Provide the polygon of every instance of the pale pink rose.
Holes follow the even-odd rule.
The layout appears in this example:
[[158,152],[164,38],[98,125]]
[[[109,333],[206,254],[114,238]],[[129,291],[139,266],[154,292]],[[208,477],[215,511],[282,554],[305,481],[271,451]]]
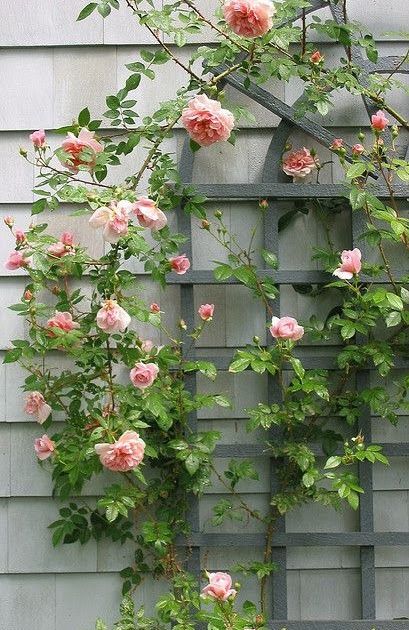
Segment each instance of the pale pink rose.
[[167,225],[167,216],[159,209],[154,201],[146,197],[140,197],[134,205],[134,209],[133,211],[137,218],[141,226],[148,228],[154,231],[160,230]]
[[141,345],[141,348],[144,353],[150,353],[154,347],[154,343],[151,340],[147,339],[148,340],[144,340]]
[[30,265],[30,259],[24,256],[21,251],[14,251],[10,253],[10,254],[5,264],[5,268],[9,270],[15,270],[26,267]]
[[303,148],[290,153],[286,155],[283,161],[283,170],[286,174],[295,178],[303,178],[310,174],[312,170],[316,168],[318,163],[318,160],[312,156],[310,151],[304,147]]
[[14,217],[10,215],[6,215],[3,220],[6,226],[11,227],[9,228],[13,227],[15,221]]
[[112,244],[117,243],[121,237],[128,235],[129,215],[132,211],[134,206],[131,202],[124,200],[118,202],[114,201],[108,206],[102,207],[97,209],[90,218],[89,223],[93,228],[104,227],[103,234],[104,240]]
[[92,171],[95,166],[97,154],[103,151],[103,146],[94,138],[94,133],[85,128],[82,128],[77,138],[73,133],[69,132],[65,140],[63,141],[61,146],[65,153],[69,154],[69,160],[65,161],[61,163],[74,173],[78,172],[80,166],[83,166]]
[[97,314],[96,318],[97,326],[102,330],[107,333],[124,332],[131,322],[131,318],[127,312],[120,306],[119,306],[115,300],[105,300]]
[[70,247],[74,245],[73,244],[74,237],[72,233],[68,231],[64,231],[61,235],[60,237],[60,241],[65,245]]
[[189,270],[190,266],[190,262],[186,255],[182,254],[175,257],[170,258],[169,260],[172,270],[179,275],[183,275]]
[[230,597],[234,597],[237,593],[236,589],[232,589],[232,580],[229,574],[222,572],[208,573],[209,584],[202,589],[202,595],[203,595],[222,601],[226,601]]
[[295,341],[301,339],[304,334],[304,328],[298,324],[297,319],[287,316],[285,316],[280,318],[276,317],[272,317],[272,324],[270,328],[270,332],[273,337],[277,339],[283,339]]
[[159,373],[159,369],[157,365],[153,363],[149,363],[145,364],[139,361],[131,371],[130,376],[131,381],[134,386],[140,389],[144,389],[151,386],[156,379]]
[[378,110],[376,113],[371,116],[371,125],[374,130],[379,131],[383,131],[388,125],[390,121],[387,118],[385,114],[382,110]]
[[204,304],[199,307],[198,312],[198,313],[202,320],[207,321],[211,320],[213,316],[214,312],[214,304]]
[[47,404],[42,393],[35,391],[29,393],[25,401],[24,411],[28,414],[37,416],[37,420],[41,425],[45,422],[51,413],[52,410],[50,405]]
[[226,0],[223,7],[223,12],[225,20],[234,33],[240,36],[250,38],[258,37],[266,34],[272,27],[272,18],[275,13],[275,8],[272,0]]
[[190,100],[187,106],[182,113],[182,122],[192,139],[201,146],[208,146],[220,141],[227,141],[234,126],[234,117],[232,113],[226,109],[222,109],[220,101],[209,99],[204,93]]
[[311,54],[310,58],[310,62],[314,64],[318,64],[323,60],[323,56],[321,54],[319,50],[318,50]]
[[57,328],[66,332],[76,329],[80,328],[80,324],[74,321],[70,312],[62,312],[56,311],[52,318],[47,321],[47,328]]
[[127,472],[137,468],[144,459],[145,443],[139,436],[137,432],[128,430],[114,443],[102,443],[94,445],[95,451],[99,457],[102,465],[109,470],[119,472]]
[[15,234],[16,242],[17,244],[21,244],[25,242],[26,240],[26,235],[24,231],[20,229],[16,229]]
[[332,150],[338,150],[344,147],[344,142],[342,138],[335,138],[332,142],[329,148]]
[[51,456],[55,449],[55,444],[45,433],[42,437],[38,438],[34,441],[34,449],[37,456],[40,460],[44,460]]
[[30,134],[30,136],[29,137],[33,144],[36,148],[42,148],[47,145],[46,144],[46,135],[44,129],[40,129]]
[[341,279],[352,279],[354,275],[359,273],[362,267],[361,260],[362,255],[360,250],[357,247],[352,250],[344,250],[341,254],[341,263],[340,267],[336,269],[333,273],[333,275],[338,277]]
[[360,155],[365,152],[365,147],[361,144],[359,143],[357,143],[352,146],[352,151],[353,155]]
[[153,303],[150,305],[150,309],[151,313],[159,313],[160,311],[160,307],[157,303]]

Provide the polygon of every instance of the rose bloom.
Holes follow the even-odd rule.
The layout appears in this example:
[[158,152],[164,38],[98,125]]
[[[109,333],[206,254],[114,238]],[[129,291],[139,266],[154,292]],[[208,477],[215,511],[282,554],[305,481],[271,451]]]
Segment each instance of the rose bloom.
[[361,155],[363,152],[364,154],[365,149],[363,145],[359,143],[352,145],[352,151],[353,155]]
[[333,273],[333,275],[338,277],[341,279],[352,279],[354,275],[359,273],[361,270],[361,256],[362,256],[361,252],[357,247],[352,250],[344,250],[341,254],[341,263],[340,267],[336,269]]
[[159,369],[157,365],[153,363],[149,363],[145,364],[141,362],[137,362],[135,366],[130,373],[130,377],[132,384],[136,387],[140,389],[144,389],[152,385],[156,379],[159,373]]
[[72,247],[73,245],[73,237],[72,233],[68,232],[63,232],[58,242],[54,243],[47,248],[47,252],[52,256],[60,258],[69,254],[73,253]]
[[310,151],[304,147],[303,148],[290,153],[285,156],[283,162],[283,170],[286,174],[295,178],[304,178],[309,174],[317,167],[318,161],[312,156]]
[[316,64],[320,63],[323,59],[324,58],[321,54],[319,50],[318,50],[311,54],[310,58],[310,62]]
[[5,264],[5,268],[9,270],[16,270],[20,268],[26,267],[30,265],[30,259],[26,257],[19,251],[14,251],[10,253],[10,254]]
[[36,148],[42,148],[46,146],[46,135],[44,129],[40,129],[30,134],[30,136],[29,137],[33,144]]
[[110,300],[105,300],[97,314],[96,319],[97,326],[102,330],[107,333],[124,332],[130,323],[131,322],[131,318],[127,312],[114,300],[108,299]]
[[202,589],[202,595],[208,596],[221,601],[226,601],[228,598],[237,594],[236,590],[231,588],[232,586],[232,580],[229,574],[221,572],[208,574],[209,584]]
[[26,235],[23,230],[19,229],[18,228],[15,232],[16,243],[19,244],[21,244],[25,242],[26,240]]
[[223,12],[225,20],[234,33],[242,37],[252,38],[264,35],[272,28],[272,18],[275,13],[275,7],[271,0],[226,0],[223,7]]
[[134,209],[133,211],[137,218],[141,226],[148,228],[154,231],[160,230],[167,225],[167,216],[159,209],[154,201],[146,197],[140,197],[134,205]]
[[199,307],[198,312],[198,313],[202,320],[207,321],[211,320],[213,316],[214,310],[214,304],[204,304]]
[[61,146],[65,153],[69,154],[69,159],[61,163],[74,173],[78,172],[80,166],[87,167],[88,170],[92,170],[95,167],[97,154],[103,151],[103,146],[94,138],[94,132],[89,131],[87,128],[82,128],[77,138],[73,133],[69,132],[65,140],[63,141]]
[[280,339],[296,341],[302,338],[304,334],[304,328],[298,324],[297,319],[287,316],[285,316],[280,318],[276,317],[272,317],[272,324],[269,330],[272,336],[277,339]]
[[185,254],[170,258],[169,260],[172,270],[179,275],[185,274],[189,269],[191,265],[189,260]]
[[128,430],[114,443],[104,443],[96,444],[94,448],[100,459],[102,465],[106,468],[112,471],[123,472],[127,472],[132,470],[139,466],[144,457],[145,443],[139,436],[137,432]]
[[45,433],[42,437],[38,438],[34,441],[34,448],[35,452],[40,460],[44,460],[51,456],[55,449],[55,444]]
[[128,235],[129,214],[133,210],[134,204],[125,200],[116,202],[114,200],[109,206],[99,208],[94,212],[89,221],[89,223],[93,228],[104,227],[103,234],[104,240],[112,244],[117,243],[121,237]]
[[41,424],[45,422],[51,413],[52,410],[50,405],[46,403],[43,394],[37,391],[34,391],[29,393],[25,401],[24,411],[30,415],[34,415],[37,417],[37,421]]
[[80,323],[73,321],[71,313],[67,312],[62,312],[56,311],[52,318],[47,321],[47,328],[57,328],[66,332],[76,329],[80,328]]
[[31,301],[32,297],[33,299],[33,294],[28,288],[24,293],[24,295],[23,296],[26,301]]
[[141,345],[141,350],[145,353],[150,353],[154,347],[154,343],[151,340],[147,339],[148,340],[144,340]]
[[156,303],[152,303],[150,306],[150,312],[153,313],[159,313],[160,311],[160,306]]
[[187,106],[182,113],[182,122],[190,136],[195,142],[202,146],[210,146],[216,142],[229,140],[228,139],[234,126],[234,117],[232,113],[226,109],[222,109],[220,101],[209,99],[204,93],[190,100]]
[[343,148],[344,142],[342,138],[335,138],[331,144],[329,148],[332,150],[338,150],[342,148]]
[[6,226],[11,227],[9,228],[13,227],[15,221],[13,216],[9,215],[6,215],[3,220]]
[[374,130],[379,131],[383,131],[388,125],[390,121],[387,118],[382,110],[378,110],[376,113],[371,116],[371,125]]

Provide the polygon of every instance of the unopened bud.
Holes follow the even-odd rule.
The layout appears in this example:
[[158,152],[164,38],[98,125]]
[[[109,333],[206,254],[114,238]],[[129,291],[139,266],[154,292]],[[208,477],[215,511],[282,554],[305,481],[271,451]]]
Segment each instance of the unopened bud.
[[150,306],[150,312],[153,313],[158,313],[160,312],[160,308],[158,304],[156,303],[152,303]]
[[220,210],[216,210],[214,214],[215,218],[219,219],[223,218],[221,217],[223,216],[221,211]]
[[19,154],[24,157],[27,157],[27,151],[24,147],[20,147],[19,150]]
[[269,205],[267,200],[265,199],[259,201],[259,205],[260,209],[265,210],[267,209]]
[[61,289],[58,285],[54,285],[56,286],[52,287],[51,292],[55,295],[59,295],[61,293]]
[[205,230],[209,230],[210,226],[210,222],[204,219],[201,223],[201,228]]
[[315,149],[313,148],[311,148],[310,151],[311,156],[314,157],[318,154],[317,153]]
[[264,616],[261,614],[257,614],[255,618],[255,621],[257,625],[264,625],[265,621]]
[[179,322],[179,328],[183,330],[187,330],[187,326],[185,321],[182,318]]
[[116,187],[114,192],[115,192],[116,195],[121,195],[123,193],[123,189],[120,187]]
[[365,135],[362,131],[358,133],[358,136],[357,136],[360,141],[363,141],[365,139]]
[[5,225],[6,225],[10,228],[12,228],[14,224],[14,217],[10,216],[12,215],[9,215],[5,216],[3,220],[4,220]]
[[394,138],[398,137],[399,133],[399,129],[397,125],[393,125],[391,128],[392,137]]
[[258,345],[260,342],[260,338],[258,336],[254,336],[253,339],[254,344]]
[[23,298],[24,296],[24,300],[29,301],[31,301],[33,297],[33,293],[29,290],[26,290],[24,293]]
[[357,445],[361,445],[363,444],[365,439],[363,435],[360,432],[357,436],[352,438],[352,442],[353,442]]

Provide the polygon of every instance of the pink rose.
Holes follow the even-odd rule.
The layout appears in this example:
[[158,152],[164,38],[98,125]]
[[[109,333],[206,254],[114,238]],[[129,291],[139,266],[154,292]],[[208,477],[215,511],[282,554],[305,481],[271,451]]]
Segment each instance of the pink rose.
[[6,215],[3,220],[6,226],[10,227],[9,228],[13,227],[15,221],[14,217],[10,215]]
[[336,269],[333,273],[333,275],[338,277],[341,279],[352,279],[354,274],[358,274],[361,270],[361,256],[362,256],[361,252],[357,247],[352,250],[344,250],[341,255],[341,263],[340,267]]
[[183,275],[189,270],[190,266],[190,262],[186,255],[182,254],[175,257],[170,258],[169,260],[172,270],[179,275]]
[[365,149],[363,145],[359,143],[352,145],[352,151],[353,155],[357,155],[358,156],[364,153]]
[[147,339],[148,340],[144,340],[141,345],[141,348],[144,353],[150,353],[154,347],[154,343],[151,340]]
[[226,0],[223,9],[224,18],[233,32],[240,36],[252,38],[264,35],[272,28],[272,18],[275,13],[275,7],[271,0]]
[[40,129],[30,134],[30,136],[29,137],[33,144],[36,148],[42,148],[46,146],[46,135],[44,129]]
[[77,173],[81,166],[87,167],[88,170],[92,170],[95,167],[97,154],[103,151],[103,146],[94,138],[94,133],[85,128],[82,128],[77,138],[73,133],[69,132],[66,138],[62,143],[61,147],[65,153],[69,154],[69,159],[62,161],[62,164],[74,173]]
[[96,318],[97,326],[102,330],[107,333],[124,332],[131,322],[131,318],[127,312],[120,306],[119,306],[115,300],[105,300],[97,314]]
[[295,341],[301,339],[304,334],[304,328],[298,324],[297,319],[287,316],[285,316],[280,318],[276,317],[272,317],[272,324],[270,328],[270,332],[273,337],[277,339],[283,339]]
[[38,423],[43,424],[48,418],[52,411],[51,406],[46,403],[43,394],[37,391],[34,391],[29,393],[26,399],[24,409],[25,412],[31,415],[36,415]]
[[213,316],[214,310],[214,304],[204,304],[199,307],[198,312],[198,313],[202,320],[207,321],[211,320]]
[[33,293],[28,289],[24,292],[23,296],[26,301],[31,301],[31,300],[33,297]]
[[51,456],[55,449],[55,443],[45,434],[41,437],[36,439],[34,443],[34,449],[37,455],[40,460],[44,460]]
[[55,311],[54,316],[47,321],[47,328],[57,328],[66,332],[76,329],[80,328],[80,323],[73,321],[71,313],[67,312],[63,312]]
[[340,149],[343,148],[344,142],[342,138],[335,138],[332,142],[329,148],[332,150],[336,150],[335,151]]
[[102,207],[97,209],[90,218],[89,223],[93,228],[104,227],[103,234],[104,240],[112,244],[117,243],[121,237],[128,235],[129,215],[135,205],[125,200],[116,202],[116,201],[111,202],[108,207]]
[[54,243],[47,248],[47,252],[51,255],[55,257],[60,258],[69,254],[73,254],[73,235],[69,232],[63,232],[60,237],[60,239],[58,242]]
[[156,379],[159,373],[159,369],[157,365],[153,363],[149,363],[145,364],[141,362],[137,362],[135,366],[130,373],[130,378],[134,386],[140,389],[144,389],[152,385]]
[[19,251],[13,251],[9,256],[9,257],[5,264],[5,268],[9,270],[15,270],[26,267],[30,265],[30,259],[26,257]]
[[312,156],[310,151],[304,147],[286,155],[283,161],[283,170],[286,174],[295,178],[303,178],[310,174],[312,170],[316,168],[318,164],[318,160]]
[[160,313],[160,306],[156,303],[152,303],[150,306],[150,312],[153,313]]
[[234,117],[232,113],[226,109],[222,109],[220,102],[216,100],[209,99],[204,93],[190,100],[187,106],[182,113],[182,122],[192,139],[201,146],[209,146],[219,141],[227,141],[234,126]]
[[133,211],[137,218],[141,226],[148,228],[154,231],[160,230],[167,225],[167,216],[159,209],[154,201],[146,197],[140,197],[134,205],[134,209]]
[[128,430],[114,443],[104,443],[96,444],[94,448],[100,459],[102,465],[106,468],[112,471],[123,472],[127,472],[132,470],[139,466],[144,457],[145,443],[139,436],[137,432]]
[[60,237],[60,241],[65,245],[70,247],[74,245],[73,244],[74,237],[72,233],[68,231],[64,231],[61,235]]
[[226,601],[230,597],[235,597],[237,591],[231,588],[232,586],[232,580],[229,574],[221,572],[208,574],[209,584],[202,589],[202,594],[209,597],[222,601]]
[[15,232],[16,244],[20,244],[24,243],[27,239],[26,240],[26,235],[23,230],[17,228]]
[[388,125],[390,121],[386,118],[385,114],[382,110],[378,110],[376,113],[371,116],[371,125],[374,130],[379,131],[383,131]]
[[319,50],[318,50],[311,54],[311,55],[309,59],[311,63],[315,64],[319,64],[323,59],[324,58],[321,54]]

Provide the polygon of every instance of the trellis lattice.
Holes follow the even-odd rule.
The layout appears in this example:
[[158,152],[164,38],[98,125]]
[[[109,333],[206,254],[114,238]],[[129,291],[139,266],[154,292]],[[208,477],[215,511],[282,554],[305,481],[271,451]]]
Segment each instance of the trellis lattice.
[[[375,546],[409,546],[409,532],[374,532],[372,467],[368,462],[359,465],[359,480],[365,492],[361,499],[359,514],[360,531],[336,533],[287,533],[283,517],[274,535],[272,557],[280,568],[272,576],[271,630],[396,630],[409,628],[409,620],[396,620],[384,621],[376,619],[375,584]],[[210,201],[252,200],[267,199],[270,206],[264,222],[264,247],[270,251],[278,252],[278,203],[283,200],[345,198],[345,187],[341,184],[292,184],[282,171],[281,160],[287,140],[295,129],[300,129],[327,148],[333,139],[333,134],[306,115],[301,119],[296,117],[295,106],[290,107],[254,83],[245,88],[243,75],[234,72],[225,82],[281,118],[269,147],[260,184],[195,184],[196,188]],[[286,564],[287,548],[305,546],[344,546],[360,548],[361,596],[361,619],[337,621],[289,621],[287,617],[287,587]],[[191,531],[187,543],[191,549],[189,570],[200,575],[200,548],[218,548],[239,547],[259,548],[264,546],[264,537],[259,534],[236,534],[200,533],[199,501],[192,498],[190,506],[190,521]],[[193,270],[189,274],[172,278],[168,283],[180,285],[182,312],[189,328],[194,327],[194,286],[220,284],[210,271]],[[329,281],[329,274],[314,270],[292,271],[273,271],[266,268],[258,270],[260,275],[271,276],[278,287],[301,284],[322,284]],[[351,49],[352,61],[363,69],[362,80],[373,72],[387,74],[396,69],[402,59],[395,57],[385,57],[374,63],[364,60],[359,50]],[[216,447],[216,457],[250,457],[263,455],[263,447],[252,444],[227,444]],[[333,355],[315,356],[313,348],[302,348],[303,365],[308,368],[336,369]],[[182,179],[188,185],[192,180],[194,158],[186,139],[179,167]],[[329,6],[334,20],[342,24],[344,19],[340,6],[332,0],[312,0],[307,13]],[[192,258],[191,217],[180,208],[178,214],[179,230],[189,237],[185,249],[188,256]],[[409,443],[389,443],[382,445],[386,456],[409,456]],[[365,408],[361,412],[360,426],[367,440],[371,440],[371,417],[369,409]],[[351,248],[361,231],[360,218],[352,213],[350,241]],[[368,387],[370,366],[357,374],[356,386],[358,390]],[[218,369],[228,369],[229,358],[224,355],[206,358],[213,361]],[[395,196],[399,199],[409,199],[409,186],[402,184],[394,187]],[[273,377],[269,375],[268,389],[271,402],[279,396],[278,389]],[[373,182],[373,193],[386,199],[390,193],[378,183]],[[188,375],[187,386],[193,392],[197,391],[195,375]],[[374,103],[365,99],[365,106],[369,115],[377,109]],[[394,368],[408,368],[409,364],[405,359],[397,359]],[[190,424],[193,431],[197,430],[197,416],[191,413]],[[271,478],[271,493],[275,491],[274,468],[272,463]],[[395,269],[396,276],[403,277],[409,270]],[[274,301],[274,312],[279,313],[279,298]],[[385,275],[370,281],[384,284]],[[398,72],[409,73],[409,67],[401,66]],[[223,282],[230,284],[239,283],[233,278]],[[351,148],[347,146],[347,158]]]

